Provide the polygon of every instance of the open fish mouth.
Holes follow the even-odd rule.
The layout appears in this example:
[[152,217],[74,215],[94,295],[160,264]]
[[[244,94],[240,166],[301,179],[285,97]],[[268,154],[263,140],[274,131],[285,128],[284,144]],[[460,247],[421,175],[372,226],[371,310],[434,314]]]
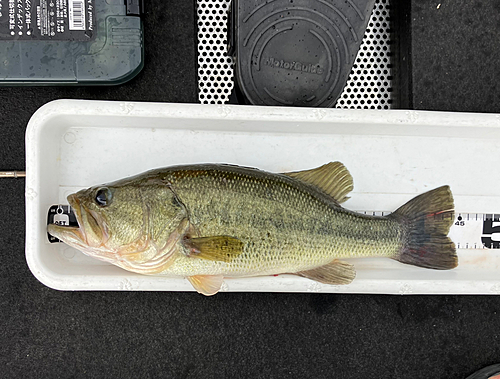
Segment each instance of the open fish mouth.
[[68,202],[74,213],[78,226],[63,225],[55,224],[49,224],[47,228],[48,233],[71,246],[78,248],[88,246],[87,241],[86,235],[82,223],[82,216],[81,207],[75,195],[69,195],[68,198]]
[[108,228],[105,222],[98,216],[96,212],[88,209],[83,205],[75,194],[68,195],[68,202],[74,213],[78,226],[69,226],[53,224],[49,224],[47,229],[48,233],[62,241],[68,245],[81,251],[85,254],[108,262],[115,262],[112,252],[105,245],[109,238]]

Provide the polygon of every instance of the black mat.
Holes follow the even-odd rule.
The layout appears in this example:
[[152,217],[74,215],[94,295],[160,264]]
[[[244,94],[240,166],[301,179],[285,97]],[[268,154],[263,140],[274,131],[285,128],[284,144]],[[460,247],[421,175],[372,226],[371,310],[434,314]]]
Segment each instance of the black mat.
[[500,86],[498,82],[500,71],[499,41],[500,33],[500,1],[490,0],[454,0],[426,1],[413,0],[411,14],[413,82],[413,104],[416,109],[482,112],[500,112]]
[[[500,296],[404,296],[222,293],[209,299],[195,293],[101,292],[61,292],[49,289],[37,281],[30,272],[24,259],[24,180],[0,180],[0,377],[101,377],[236,378],[240,377],[375,378],[463,378],[480,368],[500,361]],[[444,0],[437,10],[438,1],[414,0],[412,4],[412,95],[415,108],[423,109],[500,112],[499,94],[500,8],[497,0]],[[195,8],[191,0],[150,0],[146,6],[145,30],[146,40],[146,67],[132,82],[119,87],[91,88],[0,88],[0,169],[24,169],[24,131],[31,114],[48,101],[59,98],[75,98],[178,102],[196,102]]]

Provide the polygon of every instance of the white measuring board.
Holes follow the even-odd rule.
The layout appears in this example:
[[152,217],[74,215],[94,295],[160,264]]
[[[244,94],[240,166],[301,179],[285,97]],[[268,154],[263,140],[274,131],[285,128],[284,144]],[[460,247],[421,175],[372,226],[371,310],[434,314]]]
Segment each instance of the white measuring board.
[[227,292],[312,292],[414,294],[500,294],[500,223],[496,215],[500,215],[500,177],[492,174],[492,168],[500,166],[500,154],[496,154],[500,141],[500,115],[407,111],[384,111],[180,104],[130,103],[63,100],[47,104],[32,117],[26,133],[26,258],[31,271],[45,285],[62,290],[136,290],[193,291],[191,284],[184,278],[141,276],[91,258],[61,243],[50,243],[47,238],[47,210],[54,204],[65,204],[68,193],[100,183],[106,183],[155,168],[194,163],[227,163],[253,167],[276,173],[310,169],[332,161],[341,161],[354,177],[354,190],[343,206],[350,210],[395,210],[418,195],[443,185],[449,185],[453,194],[456,213],[449,236],[456,243],[459,266],[452,270],[432,270],[408,265],[386,258],[353,258],[349,260],[356,268],[356,280],[346,286],[325,285],[292,275],[274,277],[232,278],[225,280],[223,290]]

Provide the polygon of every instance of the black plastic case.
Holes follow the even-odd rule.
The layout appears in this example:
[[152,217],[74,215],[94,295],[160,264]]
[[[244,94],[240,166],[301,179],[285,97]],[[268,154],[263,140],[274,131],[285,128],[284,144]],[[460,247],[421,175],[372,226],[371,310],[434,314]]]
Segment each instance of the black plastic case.
[[229,35],[229,53],[234,56],[236,64],[236,79],[240,89],[251,104],[265,105],[323,107],[333,107],[346,83],[364,35],[374,4],[374,0],[233,0],[231,8]]
[[120,84],[134,77],[143,68],[142,0],[0,0],[0,85],[75,85]]

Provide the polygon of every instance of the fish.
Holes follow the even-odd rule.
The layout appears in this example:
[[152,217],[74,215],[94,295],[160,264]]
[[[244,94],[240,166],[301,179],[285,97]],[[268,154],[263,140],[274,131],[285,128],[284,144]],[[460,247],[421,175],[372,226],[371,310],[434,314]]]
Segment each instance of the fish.
[[342,285],[352,283],[356,274],[353,264],[342,260],[348,258],[383,257],[419,267],[444,270],[455,268],[458,263],[455,245],[447,235],[454,218],[454,203],[450,187],[445,185],[417,196],[389,215],[375,216],[357,213],[342,207],[353,187],[353,177],[341,162],[331,162],[320,167],[308,170],[282,173],[271,173],[254,168],[225,164],[197,164],[176,166],[153,170],[107,184],[94,186],[69,195],[67,199],[75,214],[79,226],[48,225],[48,233],[87,255],[136,273],[151,275],[185,277],[199,293],[209,296],[220,291],[224,278],[231,278],[286,274],[296,275],[325,284]]

